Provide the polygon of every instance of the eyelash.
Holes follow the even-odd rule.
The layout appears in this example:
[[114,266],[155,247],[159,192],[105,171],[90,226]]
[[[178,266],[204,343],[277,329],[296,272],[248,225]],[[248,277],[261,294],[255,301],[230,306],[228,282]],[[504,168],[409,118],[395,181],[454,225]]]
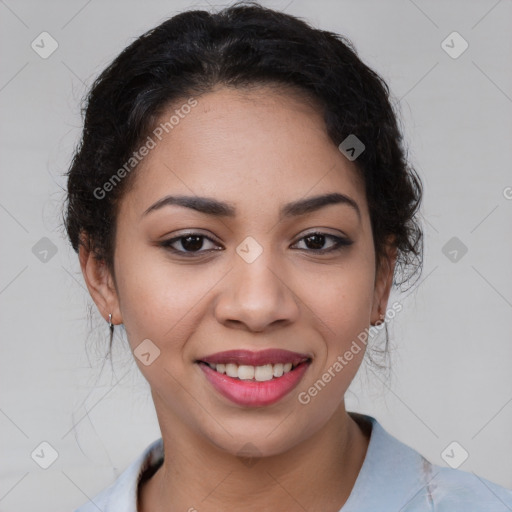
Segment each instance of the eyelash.
[[[175,248],[171,245],[177,242],[188,237],[199,237],[211,241],[212,243],[216,243],[214,240],[207,236],[200,233],[191,232],[171,239],[160,242],[158,245],[173,253],[188,257],[200,257],[202,254],[219,250],[217,249],[211,249],[195,251],[182,251]],[[331,234],[320,232],[311,232],[299,239],[294,245],[303,240],[314,235],[320,235],[335,241],[334,246],[328,249],[298,249],[315,254],[326,254],[343,250],[344,248],[353,244],[354,243],[350,239],[336,236]]]

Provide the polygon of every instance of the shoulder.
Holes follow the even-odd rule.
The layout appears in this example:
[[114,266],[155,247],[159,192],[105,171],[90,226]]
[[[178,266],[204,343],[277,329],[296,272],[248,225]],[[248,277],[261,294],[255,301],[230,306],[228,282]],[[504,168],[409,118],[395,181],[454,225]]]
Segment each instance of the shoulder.
[[[388,433],[375,418],[365,415],[357,415],[372,423],[372,430],[366,458],[353,491],[356,496],[353,509],[349,504],[351,496],[347,504],[347,508],[343,507],[341,512],[369,511],[376,505],[381,512],[385,510],[407,512],[512,512],[512,491],[479,476],[459,469],[454,469],[433,464],[415,450]],[[358,493],[367,497],[359,503],[357,497]],[[370,494],[376,496],[375,500],[367,500]]]
[[456,469],[442,467],[432,464],[425,460],[423,480],[417,493],[407,502],[407,506],[401,510],[405,512],[508,512],[512,511],[512,491],[475,474]]
[[103,512],[137,512],[137,498],[139,481],[155,471],[161,464],[163,460],[163,444],[162,437],[152,442],[118,477],[110,486],[104,489],[92,499],[73,512],[98,512],[99,509]]
[[474,512],[486,511],[501,512],[512,511],[512,491],[475,474],[457,469],[438,466],[431,464],[433,477],[429,484],[434,504],[438,507],[433,509],[437,512],[460,510],[466,512]]

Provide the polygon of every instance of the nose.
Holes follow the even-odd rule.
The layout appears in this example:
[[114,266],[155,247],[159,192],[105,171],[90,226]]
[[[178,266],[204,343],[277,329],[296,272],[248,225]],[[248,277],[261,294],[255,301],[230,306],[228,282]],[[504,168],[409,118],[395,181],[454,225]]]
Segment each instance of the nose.
[[267,250],[263,252],[255,261],[248,263],[236,255],[233,269],[224,281],[222,291],[217,298],[215,306],[215,315],[218,321],[228,327],[248,330],[254,332],[261,332],[277,327],[282,327],[292,323],[297,320],[299,312],[298,303],[293,292],[293,284],[282,269],[273,268],[271,258],[266,256]]

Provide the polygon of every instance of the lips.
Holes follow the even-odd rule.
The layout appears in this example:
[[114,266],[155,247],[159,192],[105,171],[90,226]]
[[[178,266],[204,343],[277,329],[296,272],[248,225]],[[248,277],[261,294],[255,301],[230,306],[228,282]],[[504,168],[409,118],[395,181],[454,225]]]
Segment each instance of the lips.
[[216,353],[199,359],[202,362],[214,364],[225,364],[232,363],[238,365],[261,366],[268,364],[275,364],[279,363],[283,364],[290,363],[295,366],[302,362],[310,359],[310,355],[279,349],[270,349],[262,351],[254,352],[244,350],[234,350]]
[[311,361],[311,357],[306,354],[276,349],[270,349],[257,352],[253,352],[245,350],[236,350],[216,353],[202,358],[197,361],[207,380],[221,395],[238,405],[250,407],[269,405],[278,401],[293,390],[302,378]]

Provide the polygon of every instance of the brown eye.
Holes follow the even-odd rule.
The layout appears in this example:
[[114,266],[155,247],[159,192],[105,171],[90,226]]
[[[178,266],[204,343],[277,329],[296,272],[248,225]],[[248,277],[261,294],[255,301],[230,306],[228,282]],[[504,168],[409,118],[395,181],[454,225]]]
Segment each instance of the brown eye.
[[205,248],[205,241],[210,242],[213,246],[218,248],[219,246],[215,244],[213,240],[206,236],[198,233],[189,233],[184,235],[160,242],[159,245],[175,253],[186,256],[205,253],[214,250],[218,250],[211,247],[209,248]]
[[180,239],[183,248],[188,251],[196,251],[201,249],[203,245],[203,237],[195,235],[188,235],[190,236],[183,237]]
[[312,234],[304,238],[306,245],[309,249],[319,250],[323,248],[325,241],[326,237],[324,235],[318,234]]
[[[342,249],[343,247],[351,245],[353,242],[347,238],[343,238],[325,233],[315,232],[307,235],[300,239],[298,243],[303,241],[307,248],[302,250],[309,250],[311,252],[326,253]],[[331,240],[331,246],[327,248],[323,248],[328,240]]]

